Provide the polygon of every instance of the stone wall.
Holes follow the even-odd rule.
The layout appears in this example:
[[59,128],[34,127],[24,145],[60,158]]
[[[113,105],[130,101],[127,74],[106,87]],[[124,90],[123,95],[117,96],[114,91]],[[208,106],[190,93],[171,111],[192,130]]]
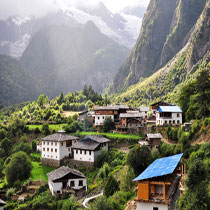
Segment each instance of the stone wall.
[[80,161],[66,158],[62,160],[61,163],[63,165],[68,165],[70,167],[74,166],[78,167],[80,166],[84,166],[88,168],[89,167],[91,167],[95,164],[92,162],[84,161]]
[[61,165],[61,161],[57,160],[50,159],[46,158],[42,158],[42,161],[41,161],[43,165],[51,166],[55,167],[59,167]]

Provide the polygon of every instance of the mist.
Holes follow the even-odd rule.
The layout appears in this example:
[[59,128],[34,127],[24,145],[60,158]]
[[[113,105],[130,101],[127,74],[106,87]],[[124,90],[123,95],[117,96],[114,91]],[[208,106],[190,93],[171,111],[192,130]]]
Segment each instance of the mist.
[[88,8],[94,7],[101,1],[113,12],[116,12],[128,6],[139,5],[142,7],[147,7],[149,0],[85,0],[31,0],[13,0],[12,2],[7,0],[0,0],[0,19],[6,19],[11,16],[20,16],[18,17],[30,16],[41,17],[51,12],[54,12],[60,9],[64,10],[70,7],[77,7],[81,6],[90,7]]

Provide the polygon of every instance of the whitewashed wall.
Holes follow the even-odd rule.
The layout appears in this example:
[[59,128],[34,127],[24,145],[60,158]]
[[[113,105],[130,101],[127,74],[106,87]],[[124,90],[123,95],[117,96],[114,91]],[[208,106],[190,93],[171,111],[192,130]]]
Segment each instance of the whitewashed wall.
[[158,209],[159,210],[168,210],[169,208],[167,204],[163,204],[148,202],[150,203],[145,202],[141,202],[137,201],[137,210],[153,210],[154,207],[157,207]]
[[99,125],[103,124],[106,117],[110,117],[114,122],[114,115],[94,115],[95,119],[95,125]]
[[[170,118],[168,118],[160,117],[160,113],[158,111],[156,114],[156,125],[161,125],[161,126],[167,123],[167,125],[169,125],[171,120],[171,125],[178,125],[182,124],[182,113],[172,113],[172,117]],[[176,115],[179,114],[179,117]]]

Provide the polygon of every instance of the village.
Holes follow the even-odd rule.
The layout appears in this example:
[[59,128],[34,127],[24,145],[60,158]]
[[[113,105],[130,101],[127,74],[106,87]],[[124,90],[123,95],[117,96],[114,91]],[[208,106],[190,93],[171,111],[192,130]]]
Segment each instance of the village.
[[[88,187],[87,182],[87,177],[77,169],[81,166],[88,167],[93,166],[101,150],[108,151],[112,144],[112,140],[103,136],[97,135],[90,135],[80,138],[69,134],[63,130],[60,130],[55,133],[43,137],[37,145],[37,151],[41,153],[41,164],[57,168],[47,174],[48,180],[48,186],[52,195],[60,198],[66,193],[75,195],[79,199],[85,198]],[[140,106],[137,110],[124,105],[95,106],[92,110],[80,112],[78,118],[82,122],[87,118],[93,125],[97,132],[103,124],[105,120],[109,118],[113,122],[115,128],[112,132],[125,133],[131,133],[133,134],[141,132],[145,134],[145,138],[138,140],[139,147],[148,147],[151,151],[158,148],[163,138],[161,133],[161,129],[168,126],[181,127],[188,129],[191,123],[186,123],[182,126],[182,110],[177,106],[166,102],[160,101],[153,104],[149,107]],[[132,181],[137,183],[137,195],[134,201],[135,205],[131,202],[131,208],[128,204],[128,210],[132,209],[143,210],[151,209],[156,210],[174,209],[175,203],[183,189],[183,178],[185,174],[184,166],[181,162],[182,153],[174,156],[165,157],[156,160],[137,177]],[[153,132],[154,128],[158,128],[159,132]]]

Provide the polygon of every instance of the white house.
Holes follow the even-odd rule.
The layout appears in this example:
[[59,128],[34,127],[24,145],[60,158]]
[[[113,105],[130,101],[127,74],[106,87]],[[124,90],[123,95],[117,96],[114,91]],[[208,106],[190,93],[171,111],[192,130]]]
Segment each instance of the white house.
[[148,119],[149,115],[150,108],[149,107],[141,106],[140,105],[139,110],[140,114],[143,119]]
[[78,141],[72,145],[73,155],[73,159],[77,161],[88,162],[94,163],[101,149],[106,149],[104,150],[108,151],[108,143],[110,140],[104,137],[100,136],[87,136],[82,139]]
[[181,125],[182,123],[182,111],[179,106],[159,106],[156,113],[156,125],[160,126],[167,125]]
[[54,170],[47,174],[48,178],[48,182],[49,188],[52,194],[53,195],[57,195],[62,194],[65,192],[71,191],[72,189],[75,190],[80,190],[84,188],[87,189],[86,176],[79,171],[78,170],[69,168],[70,167],[61,166],[61,167],[55,170]]
[[71,147],[73,145],[71,144],[76,142],[78,138],[74,136],[71,136],[67,135],[65,131],[59,131],[56,133],[42,138],[42,163],[46,165],[59,166],[60,166],[61,160],[65,158],[66,157],[70,157],[72,156],[72,152]]

